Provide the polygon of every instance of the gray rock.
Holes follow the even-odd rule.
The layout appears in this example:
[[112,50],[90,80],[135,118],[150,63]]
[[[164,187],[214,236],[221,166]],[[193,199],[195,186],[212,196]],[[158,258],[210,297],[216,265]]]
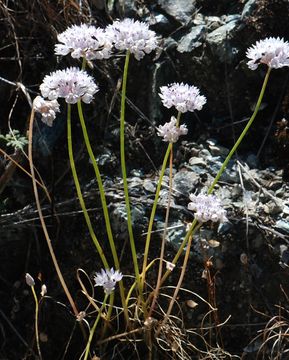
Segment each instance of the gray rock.
[[156,184],[154,183],[149,179],[145,179],[143,183],[143,188],[147,191],[153,193],[155,193],[156,189]]
[[289,215],[289,206],[288,205],[284,205],[283,212],[285,215]]
[[203,158],[197,157],[191,157],[189,160],[189,164],[193,166],[194,165],[198,165],[204,167],[206,166],[206,162]]
[[200,26],[196,26],[192,27],[191,31],[187,34],[181,38],[178,44],[177,49],[180,53],[189,52],[202,45],[202,40],[204,39],[206,31],[206,26],[202,25],[198,25]]
[[265,213],[272,215],[275,215],[281,213],[283,210],[283,203],[280,199],[278,202],[276,202],[272,200],[266,204],[264,205],[264,209]]
[[252,15],[252,14],[256,7],[258,2],[258,0],[249,0],[244,6],[241,16],[242,21],[243,20],[247,18]]
[[197,13],[194,18],[192,22],[193,24],[197,26],[200,25],[205,25],[206,23],[204,15],[200,14],[202,13]]
[[[113,204],[114,208],[111,219],[113,231],[118,234],[119,238],[126,239],[128,235],[127,219],[127,215],[125,203],[120,202]],[[131,214],[132,224],[134,229],[142,227],[142,225],[147,224],[148,220],[145,214],[145,210],[144,206],[138,204],[131,207]]]
[[196,7],[196,1],[194,0],[158,0],[158,3],[163,10],[168,14],[181,23],[184,24],[188,23],[192,18],[194,11],[195,13]]
[[284,220],[278,220],[275,225],[275,228],[283,231],[289,234],[289,222]]
[[229,40],[233,37],[235,32],[239,29],[240,23],[240,16],[238,16],[233,20],[220,27],[208,34],[206,39],[207,43],[210,47],[212,52],[218,57],[220,62],[226,62],[231,63],[235,57],[238,52],[236,48],[230,46]]
[[224,156],[228,155],[229,151],[228,149],[222,146],[218,145],[209,145],[209,147],[210,151],[213,156]]
[[173,188],[182,194],[186,196],[190,195],[188,194],[192,192],[193,192],[198,181],[199,177],[195,174],[193,172],[185,171],[180,171],[175,174],[175,175],[173,179]]
[[175,30],[175,27],[165,15],[161,14],[150,14],[149,22],[150,24],[150,28],[155,31],[162,34],[167,33],[167,34],[170,33]]
[[206,20],[208,29],[212,31],[215,30],[221,26],[225,24],[224,23],[219,17],[215,16],[209,16],[205,18],[207,19]]
[[[167,240],[173,247],[176,251],[178,250],[184,239],[186,235],[186,226],[180,221],[175,221],[177,222],[169,223],[168,225],[167,236]],[[163,229],[164,224],[162,222],[162,227],[158,227],[161,229]]]
[[227,222],[219,224],[218,229],[218,233],[219,235],[223,235],[227,234],[231,232],[233,227],[232,222],[231,224],[228,220]]

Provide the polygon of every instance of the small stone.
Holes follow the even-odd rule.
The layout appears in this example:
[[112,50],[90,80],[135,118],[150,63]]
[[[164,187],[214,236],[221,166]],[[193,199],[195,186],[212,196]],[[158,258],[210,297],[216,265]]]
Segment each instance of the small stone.
[[264,209],[265,213],[271,215],[275,215],[281,213],[283,210],[283,201],[278,199],[280,201],[274,201],[272,200],[268,202],[268,203],[264,205]]
[[192,14],[193,15],[196,9],[196,1],[194,0],[158,0],[157,2],[161,9],[176,20],[183,24],[184,24],[188,23],[192,18]]
[[197,185],[198,180],[198,176],[192,172],[186,171],[179,171],[174,175],[173,182],[173,188],[178,191],[182,194],[188,197],[189,193],[194,192],[195,188],[196,183]]
[[155,193],[156,189],[156,185],[149,179],[145,179],[143,183],[143,186],[146,191],[153,193]]
[[191,157],[189,160],[189,164],[192,165],[200,165],[205,167],[206,166],[206,162],[203,158],[199,157]]
[[275,228],[283,231],[289,234],[289,222],[284,220],[278,220],[275,225]]
[[212,155],[215,156],[226,156],[229,152],[230,151],[226,148],[218,145],[219,146],[215,145],[209,145],[210,150]]
[[252,14],[256,7],[258,3],[258,0],[248,0],[244,6],[243,10],[241,14],[241,19],[243,20],[247,18],[252,15]]
[[211,248],[215,248],[220,246],[220,242],[219,242],[216,240],[212,240],[214,239],[210,240],[209,239],[208,243]]
[[178,42],[177,50],[181,53],[188,52],[190,52],[196,48],[202,45],[202,41],[204,38],[206,32],[206,28],[203,24],[198,26],[192,27],[191,31],[180,39]]

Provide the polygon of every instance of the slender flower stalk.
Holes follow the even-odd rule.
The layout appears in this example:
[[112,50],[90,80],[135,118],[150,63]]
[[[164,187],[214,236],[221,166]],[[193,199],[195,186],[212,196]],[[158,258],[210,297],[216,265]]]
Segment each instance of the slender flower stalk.
[[80,185],[77,173],[74,159],[72,143],[71,120],[71,106],[72,105],[68,104],[67,111],[67,133],[68,151],[71,169],[77,193],[78,198],[84,215],[89,232],[95,246],[105,268],[109,268],[109,266],[106,257],[93,229],[89,215],[85,204]]
[[148,317],[151,317],[153,311],[157,300],[160,288],[162,273],[163,269],[163,265],[165,246],[167,233],[167,229],[169,217],[171,200],[172,189],[173,169],[173,146],[171,147],[170,156],[169,178],[169,187],[168,202],[165,219],[164,228],[162,239],[161,249],[160,256],[158,274],[157,282],[156,287],[154,293],[154,297],[151,305],[150,308]]
[[[138,285],[138,289],[141,290],[140,283],[140,277],[135,244],[132,225],[131,213],[129,196],[128,189],[126,168],[125,153],[125,112],[126,92],[128,72],[128,68],[129,64],[130,54],[129,50],[127,50],[125,61],[123,76],[122,85],[121,102],[120,125],[120,153],[123,182],[126,208],[128,229],[130,244],[132,255],[136,280]],[[140,294],[142,297],[142,293],[140,290]]]
[[[170,142],[168,145],[163,161],[163,163],[161,169],[158,183],[154,200],[151,212],[145,244],[144,257],[142,271],[142,287],[144,286],[146,269],[147,265],[149,251],[150,243],[152,232],[153,224],[157,207],[157,205],[161,188],[162,184],[163,177],[166,169],[168,160],[173,147],[173,144]],[[181,114],[181,112],[178,112],[177,119],[177,126],[179,125]]]
[[[29,140],[28,147],[28,156],[33,187],[35,198],[37,208],[41,224],[47,244],[54,266],[60,282],[63,289],[71,306],[75,316],[77,317],[79,313],[75,303],[66,284],[65,280],[63,276],[56,257],[47,228],[43,215],[42,211],[36,182],[34,165],[33,160],[32,152],[33,136],[34,108],[32,110],[29,123],[28,140]],[[85,339],[86,334],[81,322],[80,326]]]
[[33,277],[29,274],[27,272],[26,277],[25,275],[27,285],[30,286],[33,296],[35,303],[35,334],[37,349],[39,357],[40,360],[42,360],[42,356],[41,352],[39,336],[38,321],[39,308],[38,299],[34,288],[35,284]]
[[[91,146],[89,136],[87,130],[83,113],[81,101],[78,101],[77,105],[79,118],[81,125],[82,130],[84,139],[86,146],[92,165],[94,169],[99,189],[101,202],[105,221],[106,229],[107,234],[111,250],[113,257],[116,270],[120,270],[120,266],[118,257],[112,232],[109,214],[106,199],[105,192],[98,165]],[[120,293],[122,304],[124,311],[125,318],[127,322],[129,321],[128,310],[126,305],[125,296],[124,286],[121,280],[119,284],[120,289]]]
[[[162,322],[162,327],[166,322],[171,312],[184,278],[189,258],[190,250],[194,233],[201,227],[203,223],[208,221],[219,222],[223,222],[227,221],[226,215],[226,211],[222,207],[221,203],[217,197],[210,195],[190,195],[190,200],[192,201],[188,206],[189,209],[195,211],[195,220],[198,221],[198,225],[193,227],[193,231],[189,231],[188,233],[192,232],[188,237],[187,247],[183,264],[181,274],[180,276],[172,298],[171,299],[169,306],[163,321]],[[159,335],[160,326],[157,332]]]
[[[160,288],[174,269],[174,267],[173,265],[176,265],[180,257],[183,253],[183,251],[190,237],[194,232],[197,224],[199,222],[195,219],[194,219],[189,229],[186,234],[186,235],[179,248],[176,255],[175,256],[171,262],[171,266],[170,266],[162,277],[160,283]],[[148,297],[148,298],[146,301],[146,305],[150,303],[151,300],[154,295],[154,291],[152,291]]]
[[172,298],[171,299],[169,306],[164,318],[159,327],[157,331],[156,336],[159,334],[161,327],[165,325],[171,313],[173,306],[175,303],[184,278],[189,258],[192,241],[194,233],[200,228],[202,224],[200,222],[194,229],[194,230],[189,237],[188,240],[185,256],[183,263],[181,274],[180,276],[176,287]]
[[208,191],[208,194],[211,194],[213,192],[215,185],[216,185],[227,166],[231,158],[234,154],[237,149],[250,128],[252,124],[255,119],[258,112],[260,108],[264,95],[271,71],[271,67],[268,67],[259,96],[255,109],[245,128],[244,129],[236,142],[227,156],[220,169],[215,178]]
[[101,317],[102,312],[106,304],[107,299],[109,295],[106,293],[105,292],[105,296],[102,304],[100,308],[96,319],[94,323],[92,328],[91,328],[88,340],[86,347],[84,358],[84,360],[87,360],[88,358],[91,344],[95,331]]

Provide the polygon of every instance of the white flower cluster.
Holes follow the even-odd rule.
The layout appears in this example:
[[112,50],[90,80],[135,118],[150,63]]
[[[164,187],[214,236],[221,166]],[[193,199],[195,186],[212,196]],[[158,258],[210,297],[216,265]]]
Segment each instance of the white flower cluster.
[[70,104],[74,104],[81,100],[86,103],[90,103],[93,99],[93,95],[99,90],[97,85],[94,83],[93,78],[84,71],[74,67],[63,70],[59,70],[54,72],[49,75],[45,76],[43,82],[40,86],[40,90],[43,97],[51,100],[55,100],[58,98],[64,98],[66,102]]
[[55,100],[46,100],[41,97],[42,96],[38,96],[34,99],[33,106],[34,110],[37,112],[41,113],[42,117],[42,121],[47,125],[51,127],[56,117],[56,113],[60,111],[59,107],[59,103]]
[[96,272],[94,279],[95,283],[94,287],[95,286],[102,286],[104,290],[104,292],[108,295],[115,290],[116,283],[120,281],[123,277],[122,273],[117,270],[116,271],[112,268],[110,269],[105,269],[107,270],[101,269],[101,273]]
[[137,60],[139,60],[143,58],[145,54],[148,54],[154,50],[157,46],[157,40],[156,35],[154,31],[149,30],[149,25],[143,22],[137,21],[133,21],[135,20],[127,18],[121,21],[114,21],[113,24],[107,27],[106,32],[111,39],[116,49],[121,50],[128,50],[134,55]]
[[201,110],[203,106],[206,102],[206,97],[201,95],[199,90],[197,87],[182,83],[174,83],[167,86],[163,86],[160,88],[160,92],[159,96],[161,97],[163,105],[168,108],[175,107],[179,112],[184,113],[188,111],[192,112],[196,110]]
[[247,50],[246,55],[248,59],[250,59],[247,63],[248,67],[252,70],[257,69],[258,65],[262,63],[267,65],[268,67],[278,69],[276,68],[281,68],[285,66],[289,66],[289,46],[288,42],[278,37],[276,38],[271,37],[263,40],[259,41],[254,45]]
[[92,26],[85,24],[78,25],[73,25],[66,30],[57,37],[60,44],[55,44],[55,54],[64,56],[71,53],[72,58],[76,58],[78,59],[82,57],[88,60],[103,59],[108,59],[111,55],[112,45],[111,37],[107,36],[105,30]]
[[178,141],[179,137],[179,136],[187,134],[188,130],[185,124],[178,127],[176,126],[177,120],[174,116],[171,116],[171,121],[159,126],[157,129],[158,133],[158,136],[163,137],[163,141],[167,142],[171,142],[174,143]]
[[190,199],[191,201],[188,205],[188,209],[196,212],[195,217],[198,221],[203,223],[208,221],[219,222],[223,223],[223,222],[227,221],[226,214],[226,210],[223,209],[220,200],[216,196],[212,195],[199,194],[199,195],[190,194]]

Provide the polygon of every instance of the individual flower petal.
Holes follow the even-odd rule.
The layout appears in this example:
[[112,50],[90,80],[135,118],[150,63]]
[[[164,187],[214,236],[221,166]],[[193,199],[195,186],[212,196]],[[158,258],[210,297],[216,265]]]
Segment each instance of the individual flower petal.
[[56,113],[60,111],[59,107],[59,103],[55,100],[46,100],[41,97],[42,96],[38,96],[34,99],[33,106],[34,110],[37,112],[41,113],[42,117],[41,120],[47,125],[51,127],[56,117]]
[[159,95],[161,97],[163,105],[168,108],[175,107],[179,112],[184,113],[188,111],[192,112],[196,110],[201,110],[203,106],[206,102],[206,97],[201,95],[199,90],[197,87],[182,83],[173,83],[169,85],[161,87]]
[[117,270],[116,271],[112,268],[110,269],[103,270],[102,268],[100,273],[96,272],[94,279],[95,283],[94,287],[95,286],[102,286],[104,290],[104,292],[108,295],[113,291],[115,290],[116,283],[121,280],[123,276],[122,273]]
[[111,37],[107,35],[104,29],[98,28],[85,24],[79,25],[73,25],[63,32],[58,35],[57,37],[60,44],[55,44],[55,54],[64,56],[70,53],[73,58],[84,58],[88,60],[100,59],[100,60],[109,58],[111,56],[112,44]]
[[218,222],[218,221],[222,223],[227,221],[226,214],[226,210],[223,209],[220,200],[216,196],[212,195],[199,194],[199,195],[190,194],[190,198],[191,202],[187,205],[189,210],[195,211],[195,217],[198,221],[203,223],[209,221]]
[[134,55],[137,60],[139,60],[143,58],[145,54],[148,54],[154,50],[157,46],[157,40],[156,35],[154,31],[149,30],[149,25],[143,22],[137,21],[128,18],[121,21],[118,20],[113,22],[113,24],[108,26],[106,30],[108,35],[110,36],[114,45],[116,49],[121,50],[128,50]]
[[86,103],[90,103],[92,100],[95,93],[99,91],[98,86],[94,83],[93,78],[84,71],[74,67],[63,70],[58,70],[50,74],[45,76],[43,82],[40,86],[40,90],[44,98],[48,98],[50,100],[55,100],[58,98],[64,98],[66,102],[70,104],[74,104],[81,100]]
[[271,37],[259,41],[254,45],[247,50],[246,55],[249,60],[247,63],[248,67],[252,70],[257,69],[258,65],[262,63],[267,65],[268,67],[278,69],[276,68],[281,68],[285,66],[289,66],[289,46],[288,42],[278,37],[276,38]]
[[177,120],[176,118],[172,116],[171,121],[159,126],[157,129],[158,133],[158,137],[159,136],[163,137],[163,141],[175,143],[181,135],[186,135],[188,131],[186,125],[182,125],[178,127],[176,126]]

